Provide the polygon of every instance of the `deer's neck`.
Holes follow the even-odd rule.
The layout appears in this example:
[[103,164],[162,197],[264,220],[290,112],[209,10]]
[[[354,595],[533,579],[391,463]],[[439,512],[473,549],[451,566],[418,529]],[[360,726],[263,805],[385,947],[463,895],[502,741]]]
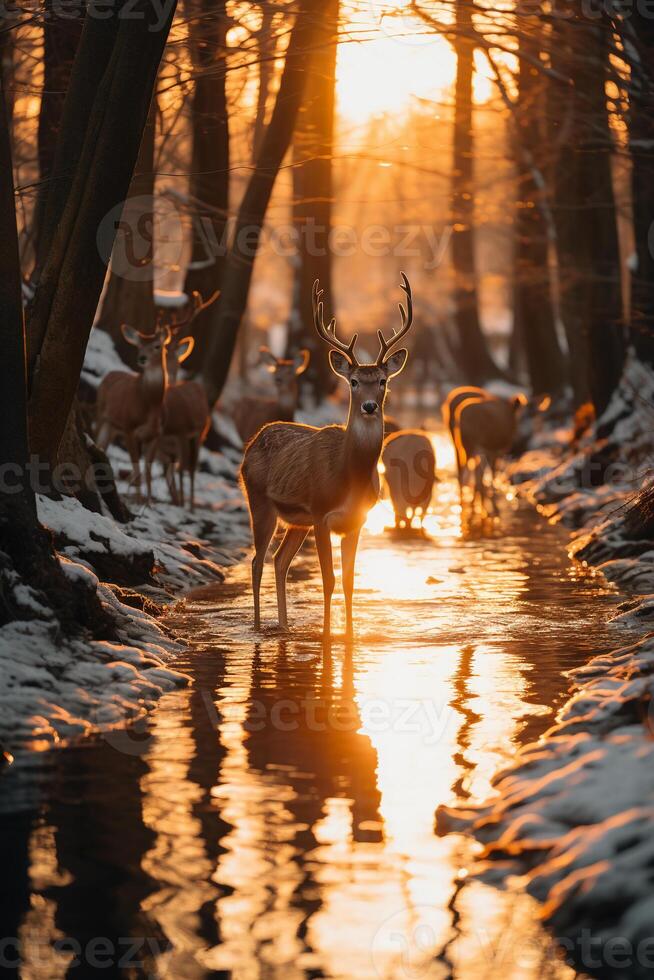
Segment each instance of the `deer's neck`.
[[346,469],[350,472],[359,473],[365,477],[369,477],[371,471],[375,471],[382,448],[384,433],[383,413],[379,413],[378,417],[369,419],[363,417],[359,410],[350,409],[345,435],[344,452],[344,461]]
[[140,388],[143,401],[146,407],[151,408],[156,408],[162,404],[167,384],[167,372],[165,362],[162,362],[155,365],[146,366],[141,377]]

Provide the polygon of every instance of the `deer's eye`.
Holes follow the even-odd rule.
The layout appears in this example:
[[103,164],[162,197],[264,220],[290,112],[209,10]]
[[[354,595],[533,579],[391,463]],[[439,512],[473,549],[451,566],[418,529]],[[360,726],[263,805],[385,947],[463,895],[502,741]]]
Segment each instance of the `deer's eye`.
[[380,388],[384,389],[386,386],[386,379],[384,379],[382,378],[379,383]]
[[359,383],[356,379],[352,379],[351,381],[351,385],[352,389],[354,389],[358,388],[359,384]]

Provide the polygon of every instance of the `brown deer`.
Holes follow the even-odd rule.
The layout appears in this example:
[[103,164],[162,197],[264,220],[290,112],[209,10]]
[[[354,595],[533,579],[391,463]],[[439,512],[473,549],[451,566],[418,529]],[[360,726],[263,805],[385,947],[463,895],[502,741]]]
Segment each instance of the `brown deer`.
[[335,588],[330,533],[340,534],[347,637],[353,636],[352,603],[355,561],[361,527],[379,495],[378,463],[384,439],[384,405],[389,380],[404,369],[408,355],[407,349],[393,350],[409,330],[413,319],[411,289],[404,273],[402,285],[407,301],[406,309],[400,304],[402,326],[387,342],[378,330],[380,350],[375,363],[360,364],[355,355],[356,333],[348,345],[337,338],[335,320],[324,326],[322,295],[317,279],[313,288],[314,323],[320,338],[328,344],[331,369],[347,382],[351,393],[347,426],[333,425],[321,428],[289,422],[268,423],[247,446],[241,472],[250,510],[255,550],[252,566],[255,629],[260,629],[260,586],[266,553],[279,521],[287,528],[274,557],[279,625],[287,630],[286,583],[288,568],[309,532],[313,527],[322,574],[324,598],[323,637],[329,639],[331,627],[331,598]]
[[[178,381],[179,367],[192,353],[195,341],[191,336],[169,344],[167,352],[167,363],[169,383],[164,396],[162,425],[156,448],[156,455],[163,466],[172,501],[185,506],[184,473],[188,473],[190,482],[190,510],[195,510],[195,478],[200,448],[207,434],[210,424],[210,408],[204,387],[197,381]],[[175,470],[179,470],[179,492],[175,483]]]
[[[98,389],[96,417],[97,421],[97,444],[104,451],[118,435],[122,438],[129,454],[132,466],[130,481],[135,485],[140,497],[142,481],[140,463],[143,446],[154,446],[161,429],[162,410],[167,383],[167,365],[166,352],[171,340],[171,330],[166,327],[158,327],[154,334],[143,334],[128,325],[122,324],[121,331],[125,340],[138,348],[138,365],[142,369],[140,374],[127,371],[110,371],[102,381]],[[151,494],[151,458],[146,460],[146,477],[148,500]]]
[[450,434],[454,447],[455,453],[460,496],[463,503],[463,492],[466,463],[466,457],[460,455],[459,446],[455,431],[455,417],[458,406],[465,400],[484,400],[494,397],[485,389],[474,386],[461,386],[451,390],[444,401],[441,409],[444,423]]
[[414,515],[418,517],[421,525],[431,501],[435,479],[436,460],[431,441],[425,433],[419,430],[399,430],[385,439],[382,455],[385,480],[387,484],[394,510],[396,528],[411,526],[411,521]]
[[458,403],[454,413],[454,434],[457,451],[457,459],[463,459],[465,471],[470,460],[475,463],[475,481],[473,499],[473,505],[478,496],[483,509],[485,492],[483,476],[487,467],[491,471],[491,502],[495,508],[495,500],[493,491],[497,462],[511,447],[515,433],[518,412],[526,402],[525,395],[519,395],[509,399],[490,397],[483,399],[474,396]]
[[277,358],[267,347],[261,347],[260,352],[260,363],[264,363],[271,374],[276,388],[276,398],[244,397],[236,404],[232,412],[233,421],[244,445],[266,424],[277,421],[294,421],[299,395],[299,378],[306,370],[309,364],[310,354],[308,350],[302,350],[292,359]]

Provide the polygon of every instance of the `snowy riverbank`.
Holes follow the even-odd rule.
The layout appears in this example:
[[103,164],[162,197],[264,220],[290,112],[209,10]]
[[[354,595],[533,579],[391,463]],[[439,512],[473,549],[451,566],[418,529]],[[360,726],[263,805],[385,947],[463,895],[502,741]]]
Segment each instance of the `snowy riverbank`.
[[[477,872],[496,882],[523,885],[543,903],[543,915],[565,956],[591,975],[635,978],[651,976],[654,965],[654,710],[654,635],[646,633],[638,640],[596,658],[569,674],[572,695],[557,716],[556,724],[538,741],[521,749],[513,766],[495,778],[495,796],[466,811],[443,807],[436,813],[439,833],[466,830],[486,845]],[[617,621],[647,631],[654,613],[654,533],[644,492],[651,482],[654,429],[654,375],[640,365],[630,364],[617,395],[595,427],[574,452],[568,450],[571,432],[545,427],[533,440],[530,450],[509,468],[509,476],[549,519],[561,521],[574,531],[569,554],[593,566],[634,596],[619,607]]]

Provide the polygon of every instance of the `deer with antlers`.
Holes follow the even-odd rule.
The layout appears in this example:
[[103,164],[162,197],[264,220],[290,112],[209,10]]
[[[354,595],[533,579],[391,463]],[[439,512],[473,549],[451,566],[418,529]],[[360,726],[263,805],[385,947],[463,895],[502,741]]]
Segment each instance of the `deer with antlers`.
[[379,493],[378,462],[384,439],[384,406],[389,380],[404,369],[409,351],[394,348],[409,330],[413,319],[411,288],[404,273],[401,286],[406,296],[406,309],[400,303],[401,327],[387,342],[379,330],[380,351],[374,364],[359,364],[355,353],[356,333],[348,345],[337,338],[335,319],[324,325],[322,294],[317,279],[313,288],[314,323],[319,336],[328,345],[331,369],[349,385],[350,401],[347,426],[332,425],[322,428],[288,422],[267,424],[248,445],[240,473],[249,504],[255,549],[252,567],[255,629],[260,629],[260,587],[266,553],[279,521],[285,526],[285,535],[274,556],[279,626],[287,630],[286,581],[290,564],[313,527],[322,575],[324,599],[323,637],[329,639],[331,628],[331,600],[335,584],[330,533],[340,534],[347,637],[353,636],[352,602],[355,560],[361,528]]

